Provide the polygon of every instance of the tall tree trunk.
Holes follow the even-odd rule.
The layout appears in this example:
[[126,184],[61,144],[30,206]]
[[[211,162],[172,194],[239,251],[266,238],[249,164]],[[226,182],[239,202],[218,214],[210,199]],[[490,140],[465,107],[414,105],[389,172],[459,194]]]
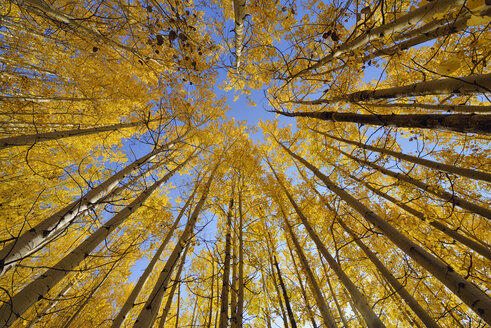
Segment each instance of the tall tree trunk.
[[0,252],[0,275],[3,275],[6,271],[14,266],[18,262],[35,252],[65,229],[86,211],[91,209],[100,202],[102,198],[116,188],[117,184],[141,166],[155,158],[158,154],[166,150],[171,145],[179,141],[180,137],[138,159],[112,176],[102,183],[88,192],[83,196],[44,220],[34,227],[23,233],[13,242],[3,248]]
[[165,326],[166,320],[171,308],[172,304],[173,297],[178,286],[180,286],[181,278],[180,279],[181,276],[185,261],[186,257],[190,244],[189,242],[186,246],[174,279],[174,283],[173,283],[170,291],[167,297],[166,303],[162,312],[158,328],[164,328]]
[[285,286],[277,260],[276,255],[273,255],[273,264],[276,268],[280,285],[285,303],[287,311],[288,317],[289,315],[290,323],[292,328],[297,328],[296,322],[294,317],[286,287]]
[[273,168],[271,167],[272,170],[275,175],[278,182],[304,225],[309,236],[313,240],[321,254],[322,254],[327,261],[330,267],[336,274],[350,294],[355,305],[362,315],[368,327],[385,327],[378,317],[373,311],[371,307],[368,303],[365,297],[351,280],[345,273],[341,267],[331,255],[324,244],[315,232],[298,206],[291,195],[286,188],[284,184],[280,179]]
[[383,154],[387,155],[416,164],[423,165],[429,168],[442,171],[476,180],[479,180],[491,183],[491,174],[471,169],[463,168],[447,164],[440,163],[410,155],[405,154],[395,151],[389,149],[381,148],[334,136],[330,134],[312,129],[316,132],[330,138],[368,150],[374,151]]
[[304,300],[306,309],[313,328],[317,328],[318,327],[316,322],[315,321],[315,317],[310,304],[308,296],[306,290],[302,281],[302,278],[298,269],[298,267],[296,263],[292,249],[288,247],[292,262],[295,273],[299,282],[300,289]]
[[155,253],[152,259],[138,280],[136,284],[116,317],[113,321],[111,328],[120,328],[124,322],[125,319],[130,310],[134,307],[136,299],[142,290],[150,275],[154,269],[157,263],[179,224],[182,217],[193,199],[199,185],[199,182],[197,182],[194,190],[180,211],[164,240],[161,244]]
[[463,76],[444,79],[438,79],[406,85],[375,90],[364,90],[327,99],[320,99],[308,101],[287,101],[288,103],[312,105],[327,104],[331,104],[339,102],[348,102],[355,103],[378,99],[387,99],[430,95],[453,94],[466,94],[487,93],[491,92],[491,73],[490,74]]
[[27,326],[27,328],[31,328],[36,327],[38,323],[42,320],[42,318],[48,314],[48,312],[56,306],[61,298],[65,296],[70,290],[73,286],[74,282],[69,282],[57,295],[56,299],[51,301],[48,305],[41,310],[38,314]]
[[[269,232],[268,231],[266,238],[269,262],[270,265],[271,275],[274,287],[277,295],[278,301],[280,308],[284,325],[285,328],[289,327],[288,323],[288,319],[283,303],[280,290],[278,287],[279,283],[276,280],[276,276],[274,267],[273,262],[273,256],[275,252],[273,241],[271,237]],[[263,273],[263,283],[264,289],[266,289],[266,285],[264,275]]]
[[0,307],[0,326],[8,327],[30,307],[39,300],[43,298],[45,294],[74,269],[102,242],[128,217],[137,210],[154,191],[165,183],[172,177],[174,173],[181,169],[194,155],[192,153],[188,158],[168,173],[161,179],[145,190],[134,200],[127,206],[93,233],[72,251],[51,268],[28,285]]
[[207,322],[207,328],[211,328],[212,326],[213,307],[214,295],[214,287],[215,273],[214,256],[212,253],[212,261],[211,265],[212,265],[211,285],[211,293],[209,305],[208,319]]
[[234,13],[235,29],[234,28],[235,34],[235,43],[236,71],[239,75],[240,64],[241,66],[242,49],[244,45],[245,32],[244,21],[245,15],[246,0],[233,0]]
[[349,174],[349,177],[363,184],[364,186],[375,194],[389,201],[400,208],[416,217],[422,221],[426,222],[433,227],[445,234],[449,237],[463,244],[489,260],[491,260],[491,249],[486,245],[477,242],[461,234],[454,229],[436,220],[433,220],[423,213],[411,207],[405,203],[371,186],[367,183]]
[[341,150],[337,150],[347,157],[357,162],[370,167],[382,173],[398,180],[406,182],[423,190],[432,194],[461,208],[480,215],[491,220],[491,210],[470,202],[444,190],[439,186],[431,186],[419,180],[413,178],[406,174],[394,172],[369,161],[359,159]]
[[325,265],[324,261],[321,255],[320,259],[323,269],[324,269],[326,281],[327,283],[333,299],[340,315],[341,320],[343,323],[344,328],[348,328],[349,327],[346,319],[344,315],[344,311],[342,309],[340,305],[337,297],[330,281],[329,275],[328,274],[328,270]]
[[275,113],[290,117],[305,117],[335,122],[348,122],[378,126],[404,128],[438,129],[458,132],[463,133],[473,133],[487,135],[491,135],[491,119],[489,115],[485,114],[392,114],[388,115],[368,114],[346,113],[331,111],[307,112],[293,112],[273,111]]
[[322,294],[322,292],[307,261],[307,259],[294,233],[290,224],[287,219],[285,214],[280,207],[287,231],[294,245],[296,252],[299,257],[303,269],[308,279],[307,280],[315,299],[326,327],[334,328],[338,326],[337,325]]
[[142,121],[138,122],[121,123],[106,126],[94,127],[95,128],[77,129],[40,133],[29,135],[21,135],[0,139],[0,149],[22,146],[31,145],[42,142],[62,139],[71,137],[91,135],[109,131],[116,131],[121,129],[145,125],[148,122]]
[[449,289],[480,317],[489,324],[491,324],[491,299],[484,292],[455,272],[453,268],[437,259],[397,230],[391,225],[343,189],[334,184],[331,180],[318,169],[310,163],[293,152],[281,143],[277,141],[280,146],[291,156],[300,162],[310,170],[332,191],[368,221],[381,231],[396,245],[405,253],[424,268]]
[[361,240],[343,221],[339,216],[337,220],[343,228],[353,239],[382,275],[387,281],[406,303],[411,309],[425,325],[427,328],[439,328],[439,326],[431,316],[421,306],[392,274],[377,257]]
[[[90,293],[87,296],[83,295],[85,296],[85,300],[79,306],[76,311],[71,316],[63,325],[62,327],[64,328],[68,328],[78,316],[89,302],[93,299],[92,298],[102,285],[107,279],[114,268],[120,261],[123,258],[120,258],[112,264],[111,268],[106,272],[101,280],[91,289]],[[123,256],[125,255],[124,253]]]
[[155,284],[153,289],[138,317],[134,325],[135,328],[142,327],[151,327],[155,321],[165,292],[168,288],[168,286],[173,269],[174,270],[184,248],[191,239],[198,217],[204,204],[217,169],[221,162],[218,162],[211,173],[209,178],[205,186],[201,197],[198,202],[187,223],[182,234],[177,243],[173,251],[169,257]]
[[239,248],[239,254],[238,265],[239,263],[238,272],[238,284],[237,307],[237,312],[236,316],[237,320],[237,327],[242,328],[243,324],[243,317],[244,295],[244,257],[243,250],[244,246],[243,241],[243,232],[244,226],[243,221],[244,219],[242,209],[242,188],[239,188],[239,201],[238,205],[239,213],[239,226],[238,230]]
[[414,108],[436,110],[443,111],[456,112],[479,113],[491,113],[491,106],[467,105],[460,105],[440,104],[436,105],[432,104],[410,103],[359,103],[360,106],[378,107],[385,108]]
[[233,187],[232,188],[232,193],[229,204],[226,221],[226,234],[225,238],[224,263],[224,267],[222,279],[221,302],[219,324],[219,328],[226,328],[228,325],[229,294],[230,288],[229,278],[230,274],[231,250],[232,213],[234,204]]
[[445,12],[450,6],[455,6],[460,5],[465,1],[461,0],[436,0],[438,1],[433,1],[402,16],[389,23],[370,29],[360,35],[354,39],[343,44],[336,48],[334,52],[322,58],[315,64],[295,74],[292,78],[303,75],[310,71],[318,68],[348,52],[352,51],[367,44],[372,41],[383,37],[388,34],[392,35],[408,27],[414,26],[423,20],[431,17],[436,14]]

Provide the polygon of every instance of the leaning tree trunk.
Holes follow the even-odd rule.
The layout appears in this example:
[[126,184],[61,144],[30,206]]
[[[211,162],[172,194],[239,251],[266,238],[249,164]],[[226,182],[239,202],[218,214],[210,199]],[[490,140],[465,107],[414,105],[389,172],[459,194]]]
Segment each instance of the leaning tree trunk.
[[180,211],[173,224],[167,234],[164,240],[160,246],[155,253],[152,259],[139,279],[116,317],[113,321],[111,328],[120,328],[124,322],[125,319],[130,310],[134,307],[136,299],[141,292],[143,288],[165,248],[169,242],[173,235],[181,219],[191,202],[196,192],[199,183],[197,183],[192,194],[188,199]]
[[273,255],[273,264],[276,268],[280,285],[283,294],[283,298],[284,298],[288,316],[290,320],[290,324],[292,328],[297,328],[296,322],[294,317],[289,298],[281,273],[277,260],[276,255]]
[[388,115],[368,114],[347,113],[331,111],[309,112],[293,112],[273,111],[276,113],[290,117],[305,117],[334,122],[347,122],[378,126],[404,128],[436,129],[453,131],[463,133],[473,133],[487,135],[491,135],[491,120],[490,115],[484,114],[392,114]]
[[295,74],[292,78],[303,75],[310,71],[318,68],[348,52],[352,51],[367,44],[372,41],[383,37],[386,35],[391,34],[391,35],[404,29],[415,25],[423,20],[431,17],[436,14],[445,12],[450,6],[455,6],[463,4],[464,0],[436,0],[438,1],[433,1],[402,16],[389,23],[370,29],[354,39],[343,44],[336,48],[334,52],[322,58],[315,64]]
[[277,180],[306,229],[307,233],[314,242],[320,252],[327,261],[330,267],[336,274],[348,291],[356,307],[362,315],[366,323],[367,327],[372,327],[376,328],[385,326],[374,312],[370,305],[368,303],[364,295],[360,292],[356,286],[346,274],[339,264],[335,260],[331,255],[324,244],[316,233],[291,195],[286,188],[284,184],[280,179],[272,167],[272,170]]
[[110,131],[116,131],[121,129],[145,125],[148,122],[143,121],[139,122],[122,123],[85,129],[76,129],[61,131],[57,131],[41,133],[29,135],[21,135],[0,139],[0,149],[8,148],[16,146],[20,146],[33,145],[37,143],[72,137],[85,136]]
[[120,182],[134,171],[153,159],[160,153],[164,151],[171,145],[179,141],[180,137],[136,160],[128,166],[124,168],[96,187],[92,189],[79,199],[73,202],[41,222],[34,227],[26,231],[13,242],[3,248],[0,252],[0,277],[9,269],[13,267],[16,263],[37,251],[66,228],[86,211],[91,209],[100,202],[103,197],[113,191]]
[[487,246],[477,242],[461,234],[456,230],[438,221],[430,219],[427,215],[411,207],[405,203],[371,186],[367,183],[349,174],[349,177],[362,184],[375,194],[387,200],[410,214],[423,221],[445,234],[449,237],[459,242],[473,250],[477,253],[491,261],[491,249]]
[[392,274],[377,257],[361,240],[338,216],[337,220],[343,228],[353,239],[382,275],[389,283],[411,309],[425,325],[427,328],[438,328],[440,327],[430,315],[427,311],[425,311],[417,301]]
[[101,243],[122,223],[141,206],[148,197],[158,188],[166,182],[193,157],[192,153],[188,158],[168,173],[161,179],[145,190],[134,200],[127,206],[93,233],[72,251],[56,264],[12,297],[0,307],[0,326],[4,327],[8,327],[18,318],[31,306],[39,300],[43,298],[45,294],[74,269]]
[[180,277],[184,266],[186,255],[190,245],[190,243],[188,243],[184,252],[179,266],[174,279],[174,283],[172,286],[166,301],[160,320],[158,328],[164,328],[166,320],[171,308],[172,304],[173,297],[177,288],[180,284]]
[[286,101],[288,103],[312,105],[329,104],[340,102],[348,102],[355,103],[378,99],[385,99],[431,95],[450,94],[464,94],[487,93],[491,92],[491,73],[488,74],[464,76],[433,80],[395,87],[375,90],[364,90],[345,95],[343,95],[329,99],[320,99],[309,101]]
[[151,327],[155,321],[165,292],[168,288],[168,286],[173,269],[174,270],[184,248],[191,239],[193,235],[194,228],[196,224],[199,215],[207,197],[210,187],[220,162],[218,162],[211,173],[209,178],[204,188],[202,195],[188,220],[183,232],[176,245],[173,251],[169,257],[155,284],[153,289],[139,315],[134,325],[135,328],[147,327]]
[[398,180],[406,182],[432,194],[461,208],[480,215],[491,220],[491,210],[468,201],[444,190],[439,186],[434,187],[414,178],[402,173],[397,173],[366,160],[362,160],[338,149],[338,151],[347,157],[354,160],[359,163],[366,165],[382,173]]
[[402,153],[388,149],[381,148],[334,136],[330,134],[312,129],[313,131],[333,139],[368,150],[374,151],[383,154],[392,156],[398,159],[425,166],[429,168],[465,177],[476,180],[479,180],[491,183],[491,174],[471,169],[463,168],[447,164],[437,162]]
[[457,112],[478,113],[491,113],[491,106],[467,105],[462,105],[440,104],[437,105],[433,104],[411,103],[359,103],[358,105],[362,106],[386,108],[408,108],[427,109],[441,111]]
[[242,189],[239,189],[239,201],[238,205],[239,213],[239,229],[238,233],[239,245],[239,256],[238,263],[239,261],[238,270],[238,284],[237,307],[237,312],[236,316],[237,320],[237,327],[242,328],[243,324],[243,317],[244,295],[244,257],[243,250],[244,246],[243,241],[243,230],[244,226],[243,222],[242,201]]
[[413,242],[391,225],[343,189],[339,187],[318,169],[310,163],[293,152],[281,143],[277,141],[280,146],[291,156],[300,162],[310,170],[331,190],[368,221],[381,231],[396,245],[416,262],[424,268],[449,289],[480,317],[489,324],[491,324],[491,298],[479,288],[465,279],[454,271],[452,267],[444,263],[429,253],[420,246]]
[[335,328],[337,327],[337,325],[322,294],[321,290],[307,261],[307,259],[295,235],[291,226],[286,217],[285,213],[281,210],[286,229],[293,243],[305,273],[308,279],[307,280],[313,294],[326,327]]
[[306,309],[313,328],[317,328],[317,325],[315,321],[315,317],[310,304],[307,294],[306,290],[302,281],[302,278],[298,269],[294,256],[293,252],[289,246],[288,248],[291,258],[293,267],[299,283],[300,288],[303,298],[305,302],[305,307]]

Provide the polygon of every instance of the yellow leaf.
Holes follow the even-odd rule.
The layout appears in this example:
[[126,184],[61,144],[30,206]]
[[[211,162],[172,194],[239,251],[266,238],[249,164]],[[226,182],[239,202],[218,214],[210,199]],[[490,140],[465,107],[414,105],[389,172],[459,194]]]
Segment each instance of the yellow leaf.
[[491,22],[491,17],[487,16],[472,15],[467,21],[467,26],[475,26],[487,24]]
[[437,73],[444,75],[446,75],[450,74],[460,68],[460,60],[456,58],[452,58],[447,60],[442,61],[438,67],[436,69]]

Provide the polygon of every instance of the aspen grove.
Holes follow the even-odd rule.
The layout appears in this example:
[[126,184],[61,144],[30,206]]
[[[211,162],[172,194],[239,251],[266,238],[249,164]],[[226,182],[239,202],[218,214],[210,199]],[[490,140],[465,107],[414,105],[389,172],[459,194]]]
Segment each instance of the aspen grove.
[[107,0],[85,1],[47,0],[0,0],[0,327],[235,327],[491,327],[491,2],[487,0],[165,0]]

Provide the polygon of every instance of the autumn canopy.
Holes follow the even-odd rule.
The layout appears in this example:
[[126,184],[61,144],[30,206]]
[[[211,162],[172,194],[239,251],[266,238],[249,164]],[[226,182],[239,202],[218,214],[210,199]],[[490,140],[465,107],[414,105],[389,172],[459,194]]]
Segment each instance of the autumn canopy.
[[[85,1],[47,0],[0,0],[0,327],[8,327],[398,327],[484,327],[491,324],[491,69],[491,2],[483,0],[255,0],[107,0]],[[232,107],[261,121],[241,121],[229,113]]]

